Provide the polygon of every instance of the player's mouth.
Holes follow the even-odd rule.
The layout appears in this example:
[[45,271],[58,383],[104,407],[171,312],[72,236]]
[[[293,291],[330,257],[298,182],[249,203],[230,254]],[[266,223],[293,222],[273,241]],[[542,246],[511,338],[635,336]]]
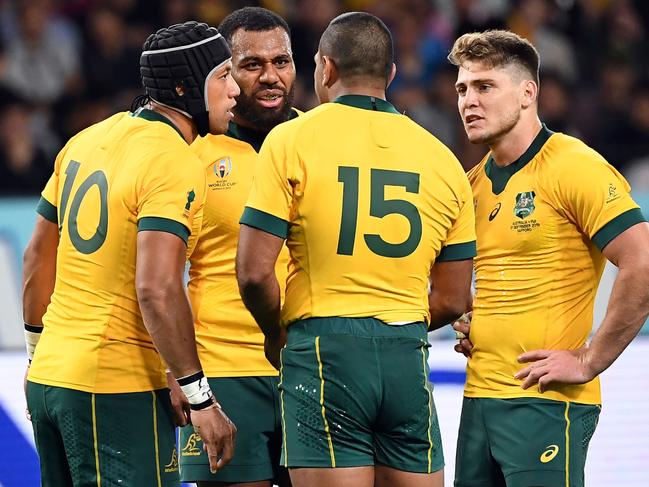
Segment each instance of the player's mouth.
[[281,90],[264,90],[257,93],[255,98],[259,104],[265,108],[276,108],[280,106],[283,102],[284,98],[284,92]]
[[236,105],[236,101],[235,103],[233,103],[231,107],[226,111],[227,114],[229,119],[231,120],[233,119],[235,115],[234,114],[233,109]]
[[480,121],[484,118],[477,115],[472,114],[472,115],[465,116],[465,120],[464,118],[466,128],[467,127],[474,127]]

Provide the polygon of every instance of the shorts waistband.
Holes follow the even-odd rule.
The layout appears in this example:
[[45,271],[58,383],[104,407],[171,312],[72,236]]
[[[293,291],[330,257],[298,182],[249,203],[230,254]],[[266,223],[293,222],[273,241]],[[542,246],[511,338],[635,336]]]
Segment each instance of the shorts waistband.
[[390,325],[380,320],[373,318],[324,317],[319,317],[295,321],[288,326],[287,333],[287,343],[307,337],[325,335],[346,335],[371,338],[412,338],[427,341],[427,325],[423,322],[415,322],[403,325]]

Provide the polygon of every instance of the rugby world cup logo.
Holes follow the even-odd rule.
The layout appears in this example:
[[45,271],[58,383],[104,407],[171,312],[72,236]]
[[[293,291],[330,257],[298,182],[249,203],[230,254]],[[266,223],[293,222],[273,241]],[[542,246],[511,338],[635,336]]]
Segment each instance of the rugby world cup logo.
[[223,179],[230,175],[232,168],[232,162],[230,157],[226,156],[216,161],[213,166],[213,170],[215,175],[221,179]]

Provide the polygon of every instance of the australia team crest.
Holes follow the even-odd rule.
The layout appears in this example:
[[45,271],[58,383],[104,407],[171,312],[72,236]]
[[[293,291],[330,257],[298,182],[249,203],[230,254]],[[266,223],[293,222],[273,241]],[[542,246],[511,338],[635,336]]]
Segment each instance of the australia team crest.
[[232,171],[232,162],[230,157],[226,156],[216,161],[213,166],[213,170],[215,175],[221,179],[223,179],[230,175]]
[[521,192],[516,195],[516,203],[514,209],[514,215],[520,219],[524,219],[531,215],[534,212],[535,208],[534,200],[535,196],[535,191],[529,191],[527,192]]

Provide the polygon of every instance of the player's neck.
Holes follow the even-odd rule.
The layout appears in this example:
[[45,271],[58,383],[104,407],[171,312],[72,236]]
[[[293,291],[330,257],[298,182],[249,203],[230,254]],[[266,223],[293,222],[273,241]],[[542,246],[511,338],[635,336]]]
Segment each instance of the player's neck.
[[528,120],[521,120],[512,130],[490,145],[491,154],[496,165],[503,167],[507,166],[515,162],[522,156],[532,143],[542,127],[540,120],[535,115]]
[[372,97],[384,100],[386,100],[385,88],[378,88],[365,85],[357,84],[343,85],[339,83],[329,88],[329,97],[332,101],[341,96],[348,95],[358,95]]
[[152,110],[169,119],[180,132],[187,143],[191,144],[197,136],[197,132],[195,126],[189,117],[186,116],[177,111],[158,104],[154,102],[155,103],[151,103],[151,110]]

